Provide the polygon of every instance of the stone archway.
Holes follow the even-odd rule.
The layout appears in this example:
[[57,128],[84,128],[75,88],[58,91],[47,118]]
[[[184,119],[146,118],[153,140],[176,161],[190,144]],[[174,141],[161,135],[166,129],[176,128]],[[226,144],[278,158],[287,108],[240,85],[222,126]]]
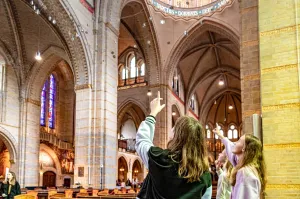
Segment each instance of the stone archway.
[[[11,134],[4,128],[0,126],[0,140],[1,140],[3,145],[5,145],[5,147],[8,151],[8,157],[6,158],[9,158],[7,164],[8,164],[10,169],[12,170],[18,175],[18,167],[17,156],[16,145],[15,147],[14,143],[17,143]],[[5,169],[4,167],[3,169]],[[16,176],[18,177],[20,176]]]

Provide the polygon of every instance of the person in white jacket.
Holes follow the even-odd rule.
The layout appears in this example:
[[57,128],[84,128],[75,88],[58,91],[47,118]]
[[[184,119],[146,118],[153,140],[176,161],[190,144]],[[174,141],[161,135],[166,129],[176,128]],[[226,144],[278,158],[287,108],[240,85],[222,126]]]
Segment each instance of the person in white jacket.
[[158,96],[150,104],[151,114],[141,123],[136,136],[136,150],[146,167],[149,171],[147,176],[138,195],[138,198],[143,199],[210,199],[212,194],[212,185],[207,156],[207,150],[205,138],[204,129],[198,121],[191,117],[184,116],[177,119],[174,128],[174,137],[168,144],[167,149],[162,149],[153,145],[154,132],[156,120],[156,115],[166,106],[160,104],[160,94],[158,91]]
[[215,163],[216,165],[216,171],[218,175],[219,179],[218,177],[217,192],[216,199],[230,199],[232,188],[231,184],[230,183],[230,177],[233,167],[231,163],[228,160],[225,149],[219,154],[218,161],[217,159]]

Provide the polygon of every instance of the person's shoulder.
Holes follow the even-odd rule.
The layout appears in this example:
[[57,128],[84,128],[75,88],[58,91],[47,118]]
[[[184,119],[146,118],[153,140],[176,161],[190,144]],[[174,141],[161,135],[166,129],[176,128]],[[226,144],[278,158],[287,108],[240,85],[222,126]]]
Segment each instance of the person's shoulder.
[[210,172],[209,171],[205,171],[201,176],[200,178],[201,182],[202,182],[208,186],[206,187],[210,187],[212,185],[212,181]]
[[164,156],[169,155],[169,150],[165,149],[163,149],[159,147],[152,146],[151,148],[150,146],[150,149],[148,153],[150,154],[148,155],[155,156]]
[[151,147],[150,148],[148,153],[149,159],[149,161],[152,161],[159,165],[164,166],[170,165],[171,161],[172,163],[170,156],[170,151],[167,149],[163,149],[159,147],[153,147],[155,146]]

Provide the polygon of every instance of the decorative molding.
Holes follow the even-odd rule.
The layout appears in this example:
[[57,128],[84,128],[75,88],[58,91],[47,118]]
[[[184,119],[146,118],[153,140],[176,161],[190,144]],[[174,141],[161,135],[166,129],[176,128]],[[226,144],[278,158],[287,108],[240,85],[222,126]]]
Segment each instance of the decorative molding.
[[28,102],[38,106],[40,106],[41,102],[37,100],[29,99],[31,98],[26,98],[26,102]]
[[242,47],[256,46],[259,45],[259,41],[257,40],[254,40],[250,41],[242,42]]
[[288,108],[300,108],[300,103],[291,103],[287,104],[283,104],[275,105],[266,106],[262,106],[262,111],[272,111]]
[[243,111],[242,117],[244,118],[247,117],[252,116],[254,114],[261,114],[261,111],[259,110],[250,110],[246,111]]
[[260,32],[260,36],[262,37],[264,36],[268,36],[284,33],[296,31],[296,28],[300,28],[300,25],[296,26],[297,25],[292,25],[294,26],[290,26],[281,28],[268,31],[262,32]]
[[260,79],[260,74],[254,74],[250,75],[246,75],[241,79],[245,81],[258,80]]
[[92,85],[90,84],[84,84],[80,85],[75,85],[75,89],[74,87],[75,91],[89,88],[92,88]]
[[186,20],[203,17],[204,16],[210,16],[216,12],[222,12],[225,8],[230,6],[233,4],[234,0],[219,0],[215,2],[203,6],[199,8],[188,8],[190,9],[172,6],[160,1],[154,0],[148,0],[147,3],[151,6],[153,7],[156,12],[160,12],[165,16],[169,16],[175,19],[179,19],[178,18]]
[[118,87],[118,90],[123,90],[131,88],[142,87],[147,85],[146,81],[145,83],[136,84],[125,86]]
[[266,189],[274,189],[276,190],[287,189],[300,190],[300,184],[267,184],[266,187]]
[[286,143],[282,144],[264,144],[264,149],[293,149],[298,148],[296,149],[300,148],[300,143]]
[[262,71],[262,75],[263,74],[269,73],[282,70],[285,70],[297,68],[299,66],[296,64],[288,64],[290,65],[285,65],[279,66],[268,68],[262,69],[261,73]]

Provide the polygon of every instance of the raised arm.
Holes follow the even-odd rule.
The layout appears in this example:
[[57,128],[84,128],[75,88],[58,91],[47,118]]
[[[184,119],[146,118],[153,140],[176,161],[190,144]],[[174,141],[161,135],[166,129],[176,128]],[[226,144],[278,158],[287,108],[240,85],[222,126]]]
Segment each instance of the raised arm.
[[149,116],[142,122],[138,130],[136,137],[136,143],[135,147],[138,154],[141,158],[147,169],[149,168],[148,163],[149,159],[148,152],[151,146],[153,146],[153,142],[155,126],[156,119],[155,118],[158,113],[165,107],[165,104],[160,105],[160,100],[161,102],[162,98],[160,98],[160,93],[158,90],[157,98],[153,99],[150,104],[150,108],[151,112]]
[[234,167],[236,166],[238,161],[237,162],[237,157],[236,155],[232,153],[232,148],[233,150],[234,145],[229,139],[225,137],[221,134],[217,123],[217,129],[216,127],[213,131],[222,141],[225,146],[226,152],[226,156],[227,154],[228,159]]
[[153,141],[155,125],[155,119],[153,116],[149,116],[140,124],[136,137],[136,143],[135,148],[138,154],[141,158],[147,169],[148,169],[148,162],[149,158],[148,156],[148,152],[151,146],[153,146]]

